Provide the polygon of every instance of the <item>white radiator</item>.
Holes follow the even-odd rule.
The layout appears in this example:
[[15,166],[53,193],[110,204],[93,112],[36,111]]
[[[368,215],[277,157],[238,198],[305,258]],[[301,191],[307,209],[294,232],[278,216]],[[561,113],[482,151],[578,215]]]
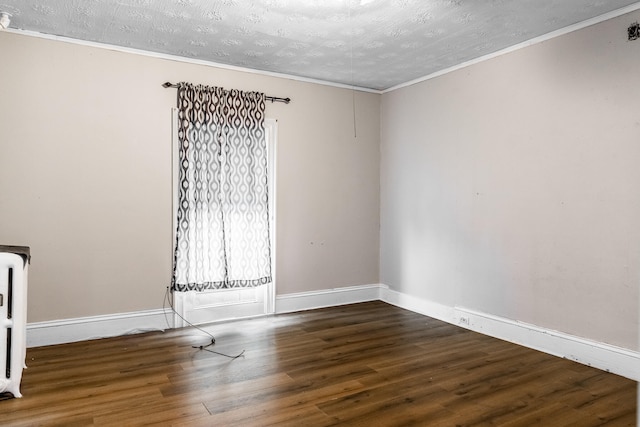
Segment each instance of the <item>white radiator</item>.
[[0,252],[0,393],[9,392],[15,397],[21,397],[20,384],[26,357],[26,308],[28,261],[16,253]]

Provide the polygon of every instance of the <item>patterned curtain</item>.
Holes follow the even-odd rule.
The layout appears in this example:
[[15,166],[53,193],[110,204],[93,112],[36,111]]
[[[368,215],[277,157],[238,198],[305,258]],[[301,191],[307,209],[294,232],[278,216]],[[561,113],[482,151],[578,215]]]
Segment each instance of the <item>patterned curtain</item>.
[[269,225],[267,156],[264,123],[265,94],[181,83],[178,87],[179,186],[178,190],[177,229],[172,290],[181,291],[253,287],[271,282],[271,263]]

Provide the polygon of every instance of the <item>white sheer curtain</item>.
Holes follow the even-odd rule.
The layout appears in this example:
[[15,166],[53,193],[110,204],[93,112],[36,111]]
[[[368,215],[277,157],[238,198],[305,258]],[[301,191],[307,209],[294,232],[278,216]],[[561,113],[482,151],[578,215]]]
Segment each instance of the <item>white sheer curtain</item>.
[[178,129],[179,159],[176,243],[172,287],[173,291],[184,291],[254,287],[271,282],[271,254],[269,230],[269,205],[267,159],[264,122],[265,94],[181,83],[178,86]]

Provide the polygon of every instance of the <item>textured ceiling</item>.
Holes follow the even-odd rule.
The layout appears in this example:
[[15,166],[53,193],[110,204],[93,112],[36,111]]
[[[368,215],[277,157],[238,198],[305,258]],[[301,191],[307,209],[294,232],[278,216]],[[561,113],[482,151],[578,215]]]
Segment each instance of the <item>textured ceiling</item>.
[[25,30],[185,57],[260,70],[280,73],[379,90],[407,82],[585,20],[634,4],[634,0],[217,0],[0,0],[0,10],[13,14],[10,28]]

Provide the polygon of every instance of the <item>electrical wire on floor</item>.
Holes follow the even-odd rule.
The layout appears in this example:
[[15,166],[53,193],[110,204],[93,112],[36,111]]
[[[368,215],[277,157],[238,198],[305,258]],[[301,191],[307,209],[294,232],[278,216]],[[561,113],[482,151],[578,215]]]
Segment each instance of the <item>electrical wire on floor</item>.
[[212,350],[207,347],[215,345],[216,341],[215,337],[209,332],[190,322],[176,311],[174,307],[173,301],[171,297],[169,287],[167,287],[163,301],[163,311],[167,325],[171,329],[167,316],[166,309],[167,309],[166,304],[168,303],[170,308],[172,312],[185,322],[185,323],[194,328],[209,336],[211,341],[208,345],[192,346],[192,347],[200,350],[205,351],[222,356],[232,359],[236,359],[244,355],[245,351],[246,350],[242,350],[239,354],[235,355],[230,355]]

